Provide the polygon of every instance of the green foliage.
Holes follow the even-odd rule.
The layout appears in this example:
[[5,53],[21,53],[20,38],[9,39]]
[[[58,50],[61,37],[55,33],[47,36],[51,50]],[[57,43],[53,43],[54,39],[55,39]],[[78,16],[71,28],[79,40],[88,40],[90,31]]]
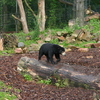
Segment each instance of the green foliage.
[[55,44],[59,44],[59,42],[57,38],[55,39],[53,39],[49,42]]
[[39,77],[38,76],[38,80],[37,83],[41,83],[49,85],[50,84],[58,87],[62,87],[69,86],[68,79],[64,79],[59,76],[55,74],[55,75],[52,76],[52,75],[48,78],[47,79],[43,79]]
[[[99,25],[100,25],[100,20],[97,19],[92,19],[92,20],[90,20],[90,28],[92,33],[98,32],[100,29]],[[93,28],[92,27],[93,27]],[[92,28],[92,29],[91,28]]]
[[67,79],[68,78],[64,79],[59,76],[56,75],[51,79],[55,81],[54,85],[58,87],[66,87],[67,86],[68,88],[69,84],[69,80]]
[[[18,42],[23,42],[27,48],[30,44],[35,43],[37,42],[35,41],[41,39],[37,36],[40,34],[40,32],[38,34],[38,27],[36,30],[32,31],[27,34],[25,34],[22,32],[18,33],[14,33],[14,36],[15,34],[18,38]],[[52,36],[57,35],[55,34],[59,31],[63,31],[66,32],[69,36],[76,30],[81,28],[77,26],[78,27],[72,26],[74,27],[70,28],[67,26],[62,29],[56,29],[58,28],[54,29],[48,29],[42,32],[41,33],[42,34],[45,36],[47,36],[49,34],[54,35]],[[82,27],[83,29],[87,29],[86,30],[91,32],[92,33],[96,33],[94,34],[100,35],[100,29],[99,28],[100,20],[93,19],[91,20],[90,20],[88,24]],[[91,43],[96,43],[96,42],[92,40],[87,42],[85,41],[78,42],[76,41],[77,42],[67,44],[66,41],[59,42],[57,38],[53,39],[49,42],[52,43],[59,44],[60,45],[64,45],[62,46],[67,47],[67,45],[72,45],[84,48],[84,44]],[[15,50],[11,49],[7,48],[9,49],[2,51],[0,51],[0,55],[8,55],[15,52],[13,51]],[[26,41],[26,36],[30,36],[31,38],[31,40]],[[35,35],[36,33],[36,37]]]
[[26,73],[21,73],[26,80],[28,81],[32,81],[33,80],[31,75],[30,75]]
[[81,41],[83,42],[75,43],[71,43],[67,45],[72,45],[82,48],[84,48],[84,45],[90,43],[96,43],[96,41],[91,41],[85,42],[87,41]]
[[43,79],[39,77],[36,78],[38,78],[37,83],[41,83],[49,85],[53,85],[57,87],[81,87],[85,89],[91,89],[89,85],[83,83],[79,83],[74,81],[72,81],[67,78],[61,78],[59,75],[55,74],[53,75],[52,75],[46,79]]
[[35,26],[34,31],[33,35],[32,33],[32,38],[35,39],[39,36],[40,33],[38,21],[38,16],[35,21],[34,19]]
[[49,27],[53,27],[53,29],[56,25],[56,7],[57,7],[56,3],[57,1],[56,0],[52,0],[52,2],[50,2],[49,14],[49,18],[48,25]]
[[2,0],[1,4],[2,3],[4,6],[6,4],[7,5],[13,6],[17,3],[13,0],[9,0],[11,1],[7,0]]
[[16,99],[16,96],[12,94],[12,95],[8,92],[0,92],[0,100],[12,100]]
[[51,85],[51,79],[41,80],[43,79],[37,81],[39,82],[36,83],[41,83],[49,85],[50,83]]
[[71,27],[68,26],[68,25],[62,29],[65,31],[66,31],[67,34],[68,32],[69,36],[71,34],[76,30],[78,30],[82,28],[80,27],[76,24]]
[[[22,42],[26,45],[24,46],[29,46],[30,44],[35,43],[35,39],[37,38],[33,39],[32,36],[34,32],[35,31],[32,31],[27,34],[22,33],[24,32],[16,33],[14,34],[17,36],[18,40],[18,42]],[[26,36],[30,36],[31,38],[31,40],[26,41]]]
[[3,56],[11,56],[9,55],[14,53],[14,50],[12,49],[8,49],[6,50],[0,51],[0,55]]
[[[18,89],[13,88],[10,86],[6,86],[1,80],[0,83],[0,91],[1,89],[0,96],[0,100],[13,100],[17,98],[15,95],[10,92],[10,90],[14,90],[14,91],[19,93],[21,91]],[[2,91],[3,89],[3,93]]]
[[90,33],[95,33],[99,31],[100,29],[99,24],[100,26],[100,20],[96,19],[92,19],[88,22],[90,23],[82,27],[88,31],[92,32]]

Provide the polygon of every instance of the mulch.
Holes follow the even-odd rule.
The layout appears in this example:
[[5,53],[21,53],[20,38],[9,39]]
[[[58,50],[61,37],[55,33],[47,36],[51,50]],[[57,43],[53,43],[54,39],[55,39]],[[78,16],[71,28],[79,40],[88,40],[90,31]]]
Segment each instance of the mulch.
[[[81,87],[70,87],[58,88],[54,86],[50,85],[38,84],[36,82],[32,81],[26,81],[22,75],[17,71],[17,66],[18,62],[21,57],[27,56],[31,58],[38,58],[38,52],[34,52],[36,53],[22,54],[13,54],[10,56],[1,56],[0,59],[0,80],[2,80],[7,85],[9,85],[15,88],[20,89],[20,92],[10,91],[13,93],[17,96],[18,100],[94,100],[93,98],[93,94],[95,93],[99,95],[100,95],[100,90],[85,89]],[[95,74],[100,73],[100,49],[98,48],[93,48],[86,52],[80,52],[76,50],[77,51],[71,51],[66,53],[66,56],[61,56],[61,60],[62,59],[60,63],[68,64],[72,65],[76,65],[75,70],[77,70],[77,66],[85,66],[79,71],[85,71],[83,70],[87,68],[87,70],[91,69],[95,70],[94,73]],[[41,60],[45,60],[47,59],[43,56]],[[87,73],[86,69],[85,72],[86,73]],[[63,67],[62,65],[61,67]]]

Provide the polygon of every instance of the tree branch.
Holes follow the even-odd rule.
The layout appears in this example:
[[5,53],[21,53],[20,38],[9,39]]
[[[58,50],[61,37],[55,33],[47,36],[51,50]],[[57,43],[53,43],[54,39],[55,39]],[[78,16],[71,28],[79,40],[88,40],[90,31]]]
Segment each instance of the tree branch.
[[22,22],[21,19],[20,19],[14,15],[12,13],[12,17],[21,22]]
[[36,15],[29,5],[26,0],[24,0],[26,5],[35,17],[36,17]]
[[59,2],[70,5],[72,6],[74,4],[66,1],[60,0],[59,0]]

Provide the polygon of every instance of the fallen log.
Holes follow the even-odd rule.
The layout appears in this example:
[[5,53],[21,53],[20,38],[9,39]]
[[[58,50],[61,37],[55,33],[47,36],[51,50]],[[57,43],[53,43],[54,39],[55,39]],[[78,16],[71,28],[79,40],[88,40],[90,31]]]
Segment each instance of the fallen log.
[[[100,73],[96,75],[93,74],[93,69],[91,69],[91,73],[86,74],[86,73],[83,72],[85,71],[81,72],[82,65],[81,67],[79,66],[77,66],[77,70],[73,69],[73,65],[74,66],[76,65],[62,64],[60,63],[56,65],[53,65],[42,62],[35,59],[33,58],[23,57],[19,60],[17,70],[21,72],[22,71],[27,72],[33,76],[34,77],[38,75],[38,76],[41,75],[46,76],[44,77],[49,76],[50,76],[50,75],[55,73],[60,76],[64,78],[69,78],[71,80],[78,82],[89,84],[90,86],[100,88]],[[58,67],[59,66],[61,67]]]

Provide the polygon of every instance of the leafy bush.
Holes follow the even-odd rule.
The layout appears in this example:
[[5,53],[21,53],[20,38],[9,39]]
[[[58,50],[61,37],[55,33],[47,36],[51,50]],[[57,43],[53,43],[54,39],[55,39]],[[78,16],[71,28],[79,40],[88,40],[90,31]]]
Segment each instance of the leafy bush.
[[96,19],[91,19],[87,25],[83,26],[84,30],[85,28],[86,30],[92,32],[90,33],[94,33],[99,32],[100,33],[99,29],[100,30],[99,24],[100,26],[100,20]]

